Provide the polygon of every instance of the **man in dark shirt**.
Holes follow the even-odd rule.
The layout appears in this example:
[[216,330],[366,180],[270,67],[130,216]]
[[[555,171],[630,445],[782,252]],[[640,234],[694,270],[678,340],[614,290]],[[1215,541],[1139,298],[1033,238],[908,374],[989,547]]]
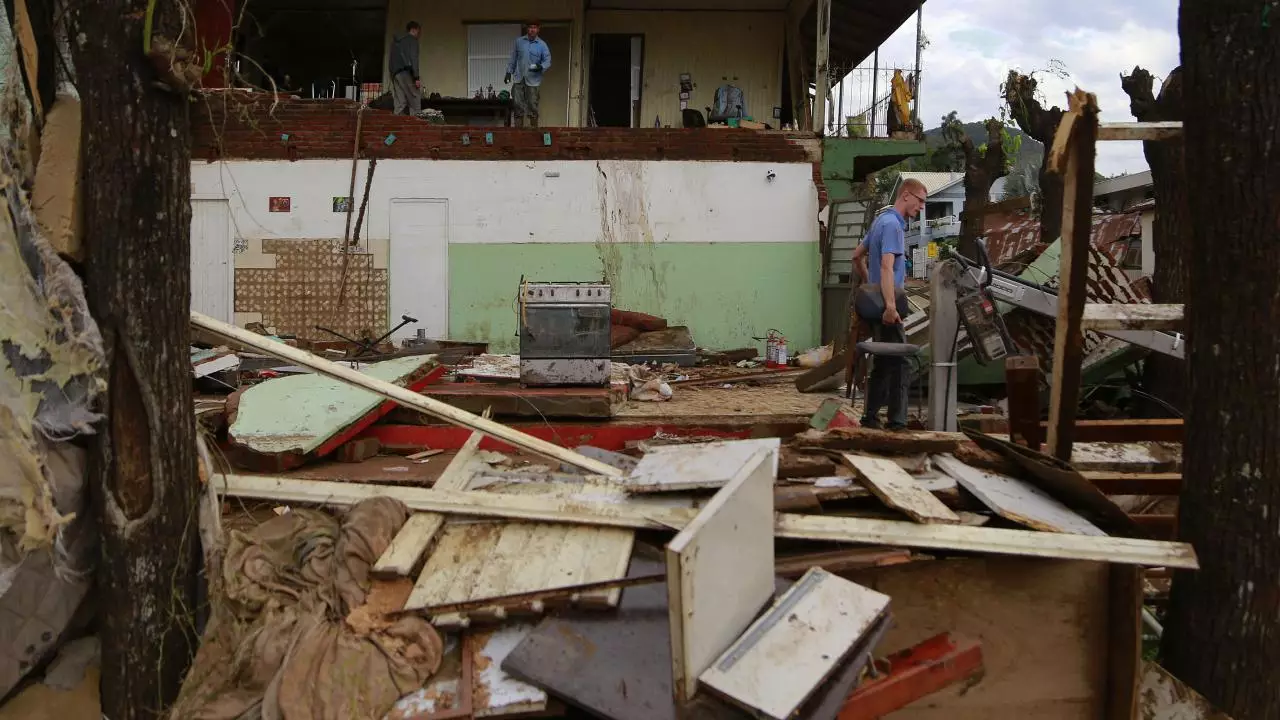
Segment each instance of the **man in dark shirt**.
[[419,39],[421,32],[421,25],[415,21],[409,21],[406,26],[405,34],[396,36],[391,44],[388,67],[391,74],[391,86],[395,114],[417,115],[421,110],[422,95],[419,68]]

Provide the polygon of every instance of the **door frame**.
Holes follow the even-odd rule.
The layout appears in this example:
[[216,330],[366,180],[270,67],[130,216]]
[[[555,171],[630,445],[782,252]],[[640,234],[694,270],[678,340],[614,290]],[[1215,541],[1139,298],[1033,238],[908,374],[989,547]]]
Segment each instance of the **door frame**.
[[442,205],[444,209],[444,248],[445,262],[443,275],[444,281],[444,311],[443,316],[444,322],[443,333],[446,340],[450,330],[450,291],[451,281],[449,263],[450,229],[449,198],[431,197],[394,197],[389,199],[387,222],[387,235],[388,281],[387,294],[388,302],[387,329],[389,330],[401,321],[392,303],[395,267],[393,210],[397,203],[429,203]]
[[[192,194],[189,200],[192,212],[192,219],[194,219],[196,202],[202,202],[215,201],[224,203],[227,210],[228,243],[225,248],[228,263],[227,288],[229,303],[229,317],[220,319],[230,324],[235,324],[235,252],[236,226],[231,206],[231,199],[225,196],[216,194]],[[189,246],[192,241],[189,224],[188,237]],[[187,311],[191,311],[189,296],[188,300],[189,306]]]
[[643,100],[644,69],[646,50],[646,38],[644,33],[590,33],[589,37],[587,54],[587,80],[586,95],[587,101],[584,116],[584,127],[588,122],[593,111],[591,90],[594,79],[595,70],[594,66],[596,43],[598,37],[612,37],[633,39],[640,38],[640,61],[639,76],[637,80],[636,94],[631,111],[631,128],[639,128],[642,121],[641,112]]

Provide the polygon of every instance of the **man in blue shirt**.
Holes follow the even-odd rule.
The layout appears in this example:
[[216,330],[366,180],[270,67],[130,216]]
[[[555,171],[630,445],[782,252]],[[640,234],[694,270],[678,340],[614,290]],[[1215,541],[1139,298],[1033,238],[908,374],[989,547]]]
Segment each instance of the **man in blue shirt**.
[[[926,188],[916,179],[906,179],[893,206],[877,216],[863,241],[854,252],[854,264],[862,270],[867,284],[858,292],[878,294],[883,311],[879,318],[863,317],[872,323],[875,340],[887,342],[905,342],[902,319],[908,312],[905,290],[905,231],[908,218],[917,216],[925,206]],[[862,426],[880,428],[879,410],[888,404],[888,429],[905,429],[907,420],[907,396],[910,377],[906,370],[906,359],[901,357],[880,356],[875,358],[868,386]]]
[[551,66],[551,56],[547,43],[538,37],[540,26],[537,21],[529,21],[526,26],[526,34],[516,39],[503,83],[513,83],[512,94],[516,127],[524,127],[524,119],[528,117],[531,127],[538,127],[539,114],[540,86],[545,72]]

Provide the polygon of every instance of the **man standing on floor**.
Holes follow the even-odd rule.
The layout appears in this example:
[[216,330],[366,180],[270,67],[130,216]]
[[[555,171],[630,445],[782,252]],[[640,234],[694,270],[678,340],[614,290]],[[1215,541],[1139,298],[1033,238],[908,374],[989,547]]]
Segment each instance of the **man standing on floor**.
[[529,119],[531,127],[539,127],[539,111],[540,89],[544,72],[551,66],[551,55],[547,44],[538,36],[540,28],[538,21],[529,21],[526,26],[526,34],[516,39],[503,83],[514,82],[512,93],[516,127],[523,127],[525,117]]
[[[925,206],[926,189],[920,181],[908,178],[903,183],[893,207],[877,215],[864,241],[855,252],[855,266],[866,267],[869,286],[859,292],[878,292],[878,305],[884,308],[880,318],[863,317],[872,324],[875,341],[905,343],[902,319],[908,312],[905,284],[905,231],[908,218],[916,217]],[[888,429],[904,429],[907,422],[907,397],[910,378],[905,357],[878,356],[874,358],[868,385],[864,415],[861,422],[864,427],[880,428],[878,415],[881,408],[888,405]],[[870,299],[863,297],[856,305],[865,307]]]
[[415,21],[409,21],[406,26],[406,34],[395,36],[390,49],[389,64],[395,115],[417,115],[421,110],[422,96],[419,69],[419,39],[421,32],[421,25]]

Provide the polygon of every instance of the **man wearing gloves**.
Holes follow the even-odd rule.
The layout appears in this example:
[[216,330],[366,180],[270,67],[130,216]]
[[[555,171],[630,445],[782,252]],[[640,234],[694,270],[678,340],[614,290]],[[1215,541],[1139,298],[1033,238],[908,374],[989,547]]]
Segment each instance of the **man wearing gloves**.
[[389,60],[395,114],[417,115],[421,110],[422,96],[419,69],[419,37],[421,33],[421,25],[415,21],[411,21],[407,24],[405,34],[396,36],[391,46]]
[[539,94],[544,72],[551,66],[551,56],[547,44],[538,37],[540,27],[538,21],[529,21],[526,26],[526,34],[516,39],[504,80],[505,84],[514,81],[512,92],[516,127],[524,127],[524,119],[528,118],[531,127],[537,127],[539,118]]

